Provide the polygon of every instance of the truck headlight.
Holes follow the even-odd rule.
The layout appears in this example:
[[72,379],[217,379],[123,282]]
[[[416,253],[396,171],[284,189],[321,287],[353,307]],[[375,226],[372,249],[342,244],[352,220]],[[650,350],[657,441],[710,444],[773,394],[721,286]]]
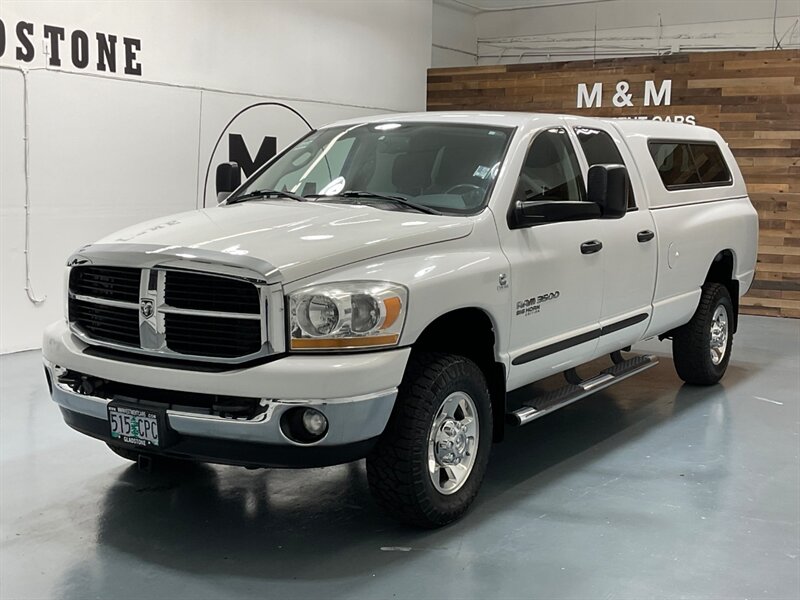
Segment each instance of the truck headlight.
[[399,341],[404,321],[408,293],[405,287],[397,284],[375,281],[354,281],[313,286],[299,290],[289,295],[290,327],[290,350],[356,349],[395,346]]

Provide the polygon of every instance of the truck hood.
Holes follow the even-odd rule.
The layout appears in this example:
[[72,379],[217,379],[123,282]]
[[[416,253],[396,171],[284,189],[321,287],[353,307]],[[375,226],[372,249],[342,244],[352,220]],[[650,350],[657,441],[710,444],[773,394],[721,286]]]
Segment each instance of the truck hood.
[[364,205],[327,204],[316,202],[304,203],[286,200],[254,201],[193,211],[172,215],[131,226],[99,240],[97,244],[146,244],[201,249],[257,258],[267,261],[280,270],[286,283],[355,262],[398,251],[459,238],[469,234],[473,226],[471,218],[433,215],[414,212],[385,210]]

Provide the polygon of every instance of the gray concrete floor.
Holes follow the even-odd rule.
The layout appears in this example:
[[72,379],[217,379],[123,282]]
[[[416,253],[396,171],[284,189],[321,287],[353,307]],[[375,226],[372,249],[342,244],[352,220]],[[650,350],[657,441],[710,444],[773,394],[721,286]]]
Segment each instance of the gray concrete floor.
[[380,598],[799,598],[800,594],[800,321],[743,317],[730,368],[721,385],[703,389],[682,386],[673,369],[668,343],[647,342],[642,348],[663,356],[658,367],[521,429],[510,431],[506,442],[495,447],[484,486],[473,510],[462,521],[439,531],[419,531],[396,525],[380,514],[369,497],[363,462],[333,468],[303,471],[249,471],[237,468],[197,466],[145,475],[101,445],[68,429],[48,397],[37,351],[3,356],[0,408],[1,525],[0,594],[2,598]]

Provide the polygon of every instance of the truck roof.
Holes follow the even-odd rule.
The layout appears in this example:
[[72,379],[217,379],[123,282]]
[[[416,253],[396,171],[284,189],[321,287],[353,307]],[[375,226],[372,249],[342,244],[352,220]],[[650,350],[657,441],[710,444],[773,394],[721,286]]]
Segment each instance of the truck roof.
[[564,114],[500,111],[433,111],[427,112],[383,114],[339,121],[329,126],[355,125],[361,123],[400,122],[443,122],[470,124],[479,124],[498,127],[516,127],[529,125],[531,121],[544,116],[573,118],[581,122],[575,125],[584,125],[613,126],[625,136],[636,135],[644,135],[649,138],[671,138],[705,140],[718,140],[719,134],[712,129],[701,126],[641,119],[590,117]]

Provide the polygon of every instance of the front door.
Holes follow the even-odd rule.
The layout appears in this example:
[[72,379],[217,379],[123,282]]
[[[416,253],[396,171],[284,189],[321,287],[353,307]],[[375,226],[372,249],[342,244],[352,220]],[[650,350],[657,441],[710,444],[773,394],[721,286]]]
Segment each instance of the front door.
[[[512,306],[509,351],[511,362],[508,387],[512,389],[579,364],[591,359],[597,345],[603,288],[604,253],[593,244],[600,239],[601,224],[599,218],[585,221],[547,223],[521,229],[500,225],[501,245],[511,265]],[[530,145],[518,178],[528,200],[542,200],[585,201],[586,195],[581,170],[570,136],[564,127],[549,127],[537,133]]]

